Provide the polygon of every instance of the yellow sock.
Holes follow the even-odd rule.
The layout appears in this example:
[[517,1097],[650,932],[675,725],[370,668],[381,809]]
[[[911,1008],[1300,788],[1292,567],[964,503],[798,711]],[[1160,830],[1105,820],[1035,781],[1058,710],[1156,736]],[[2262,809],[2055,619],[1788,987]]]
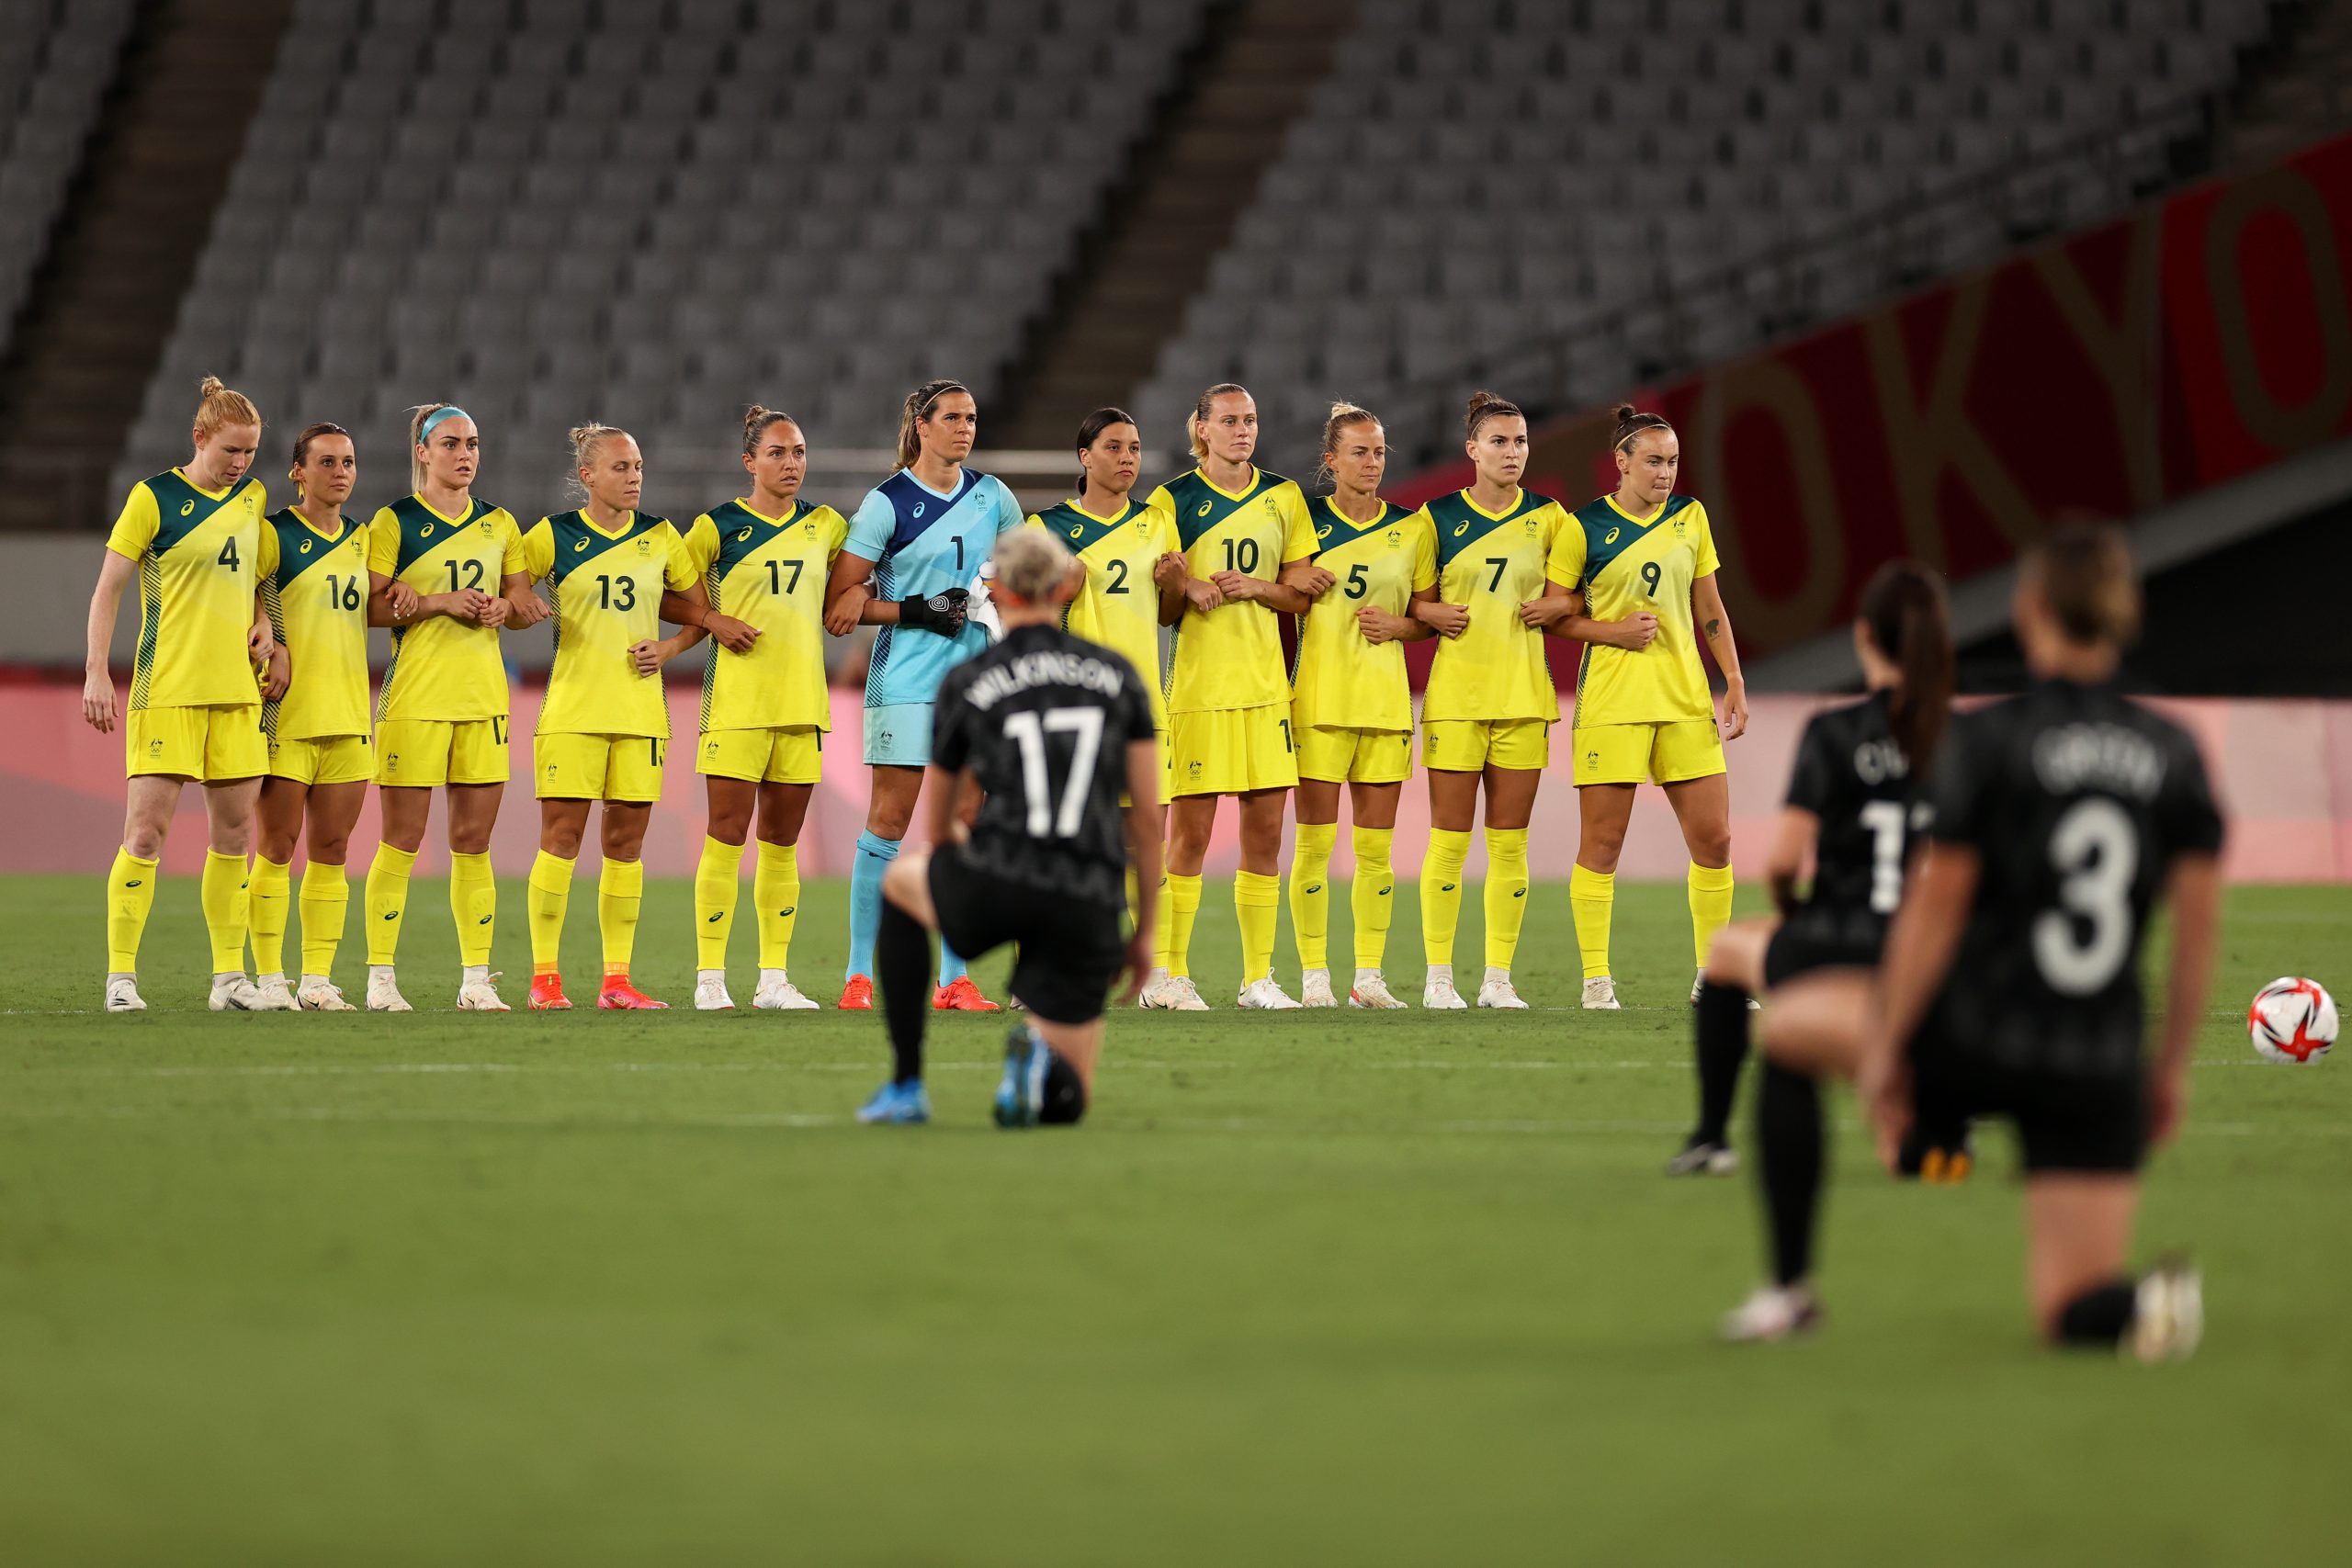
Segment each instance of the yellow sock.
[[492,945],[496,904],[496,886],[489,853],[469,854],[451,852],[450,903],[457,927],[461,964],[479,967],[488,963]]
[[158,861],[133,856],[127,849],[119,849],[108,874],[107,929],[109,974],[132,974],[136,971],[138,953],[154,897]]
[[199,886],[200,908],[209,931],[213,974],[243,974],[249,919],[248,863],[245,857],[208,850]]
[[1611,974],[1609,948],[1613,901],[1614,875],[1591,870],[1578,863],[1572,868],[1570,896],[1572,915],[1581,953],[1583,976],[1588,979]]
[[368,961],[370,965],[393,964],[416,854],[386,842],[379,845],[366,881],[365,899],[368,920]]
[[348,898],[345,866],[314,861],[308,862],[299,895],[303,976],[330,976],[345,928]]
[[1351,843],[1356,862],[1351,897],[1356,968],[1379,969],[1383,964],[1386,939],[1392,922],[1394,877],[1392,862],[1393,829],[1375,829],[1358,826],[1351,828]]
[[707,835],[697,867],[695,886],[697,969],[717,971],[725,969],[729,937],[738,899],[742,845],[727,843]]
[[1486,927],[1486,963],[1488,967],[1508,970],[1511,965],[1521,931],[1529,888],[1528,856],[1529,829],[1487,829],[1487,870],[1484,891]]
[[1159,961],[1172,977],[1189,976],[1189,942],[1202,897],[1202,879],[1198,874],[1189,876],[1170,873],[1164,878],[1165,905],[1168,911],[1163,926],[1165,947]]
[[752,890],[759,908],[759,964],[763,969],[786,970],[796,922],[800,884],[797,864],[797,846],[759,842]]
[[1419,881],[1421,919],[1426,963],[1451,966],[1460,909],[1462,874],[1471,840],[1469,832],[1432,829],[1421,868]]
[[1242,948],[1242,982],[1244,986],[1271,975],[1281,891],[1280,877],[1237,870],[1233,893]]
[[576,863],[541,850],[535,858],[526,886],[526,916],[530,932],[535,974],[560,973],[560,942]]
[[1693,863],[1689,868],[1687,879],[1688,899],[1691,915],[1697,964],[1703,967],[1714,935],[1728,922],[1733,908],[1734,874],[1731,866],[1704,867]]
[[1296,828],[1289,891],[1295,943],[1303,969],[1315,970],[1328,968],[1328,938],[1330,901],[1329,886],[1329,863],[1337,835],[1337,823],[1312,824],[1301,822]]
[[290,898],[290,863],[273,863],[256,852],[248,882],[251,941],[256,975],[282,974],[284,936],[288,926]]
[[627,978],[629,970],[641,905],[643,869],[641,862],[622,862],[605,860],[599,884],[598,914],[605,976]]

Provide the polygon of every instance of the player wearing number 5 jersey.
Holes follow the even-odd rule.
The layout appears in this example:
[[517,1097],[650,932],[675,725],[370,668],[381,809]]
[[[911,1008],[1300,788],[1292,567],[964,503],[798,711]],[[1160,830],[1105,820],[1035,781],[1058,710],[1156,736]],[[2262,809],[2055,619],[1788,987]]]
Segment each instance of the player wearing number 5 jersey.
[[[320,423],[304,428],[294,443],[289,471],[296,487],[296,504],[269,514],[276,566],[263,576],[263,600],[290,670],[282,696],[264,704],[261,720],[269,757],[258,803],[259,839],[250,883],[252,940],[259,988],[276,1003],[317,1010],[354,1010],[331,978],[348,900],[345,864],[349,840],[375,768],[369,729],[368,529],[340,511],[356,482],[356,447],[340,425]],[[301,931],[300,986],[290,990],[282,969],[294,850],[307,827],[308,860],[300,887]],[[413,591],[395,585],[392,604],[413,611]]]
[[[1961,717],[1943,744],[1928,787],[1927,840],[1888,935],[1874,1005],[1842,1012],[1843,1030],[1798,1060],[1766,1043],[1773,1062],[1814,1076],[1851,1070],[1886,1158],[1911,1132],[1997,1115],[2015,1123],[2026,1174],[2029,1292],[2038,1326],[2049,1343],[2128,1348],[2145,1360],[2188,1355],[2202,1329],[2201,1289],[2193,1269],[2165,1264],[2135,1280],[2125,1270],[2145,1149],[2178,1131],[2193,1040],[2202,1017],[2215,942],[2222,825],[2197,746],[2186,731],[2120,694],[2114,681],[2141,610],[2135,573],[2120,530],[2084,526],[2064,530],[2027,553],[2013,602],[2013,625],[2033,683],[2023,695]],[[1773,1338],[1817,1316],[1810,1280],[1801,1278],[1757,1293],[1724,1326],[1736,1337]],[[2142,950],[2160,899],[2171,903],[2172,953],[2162,964],[2165,1012],[2153,1065],[2145,1057]],[[1810,1245],[1810,1201],[1773,1215]],[[1794,1128],[1818,1163],[1818,1122]],[[1768,1168],[1781,1127],[1760,1123]]]
[[660,669],[688,639],[657,637],[665,591],[684,590],[696,578],[677,533],[666,519],[639,511],[644,464],[636,441],[625,431],[593,423],[571,431],[580,508],[539,520],[523,538],[525,572],[549,584],[555,629],[555,660],[534,736],[532,772],[541,816],[540,848],[529,876],[528,908],[534,964],[529,1006],[535,1010],[569,1009],[560,973],[560,942],[575,864],[593,802],[601,802],[601,869],[598,904],[603,964],[597,1007],[636,1010],[667,1007],[634,987],[629,974],[642,895],[641,847],[652,804],[659,799],[670,725]]
[[830,572],[843,545],[848,524],[835,509],[798,499],[809,458],[804,429],[792,416],[755,405],[745,415],[743,463],[752,481],[750,494],[697,517],[684,538],[687,563],[700,581],[664,604],[664,615],[696,623],[684,638],[688,647],[707,630],[713,638],[703,690],[695,769],[707,781],[709,822],[695,880],[696,1009],[732,1009],[725,980],[726,953],[737,903],[741,863],[756,807],[758,843],[753,888],[759,931],[759,976],[752,1005],[766,1010],[812,1010],[818,1005],[791,984],[786,966],[800,895],[796,847],[820,769],[823,739],[830,728],[822,602]]
[[274,633],[257,598],[260,575],[269,568],[263,486],[247,474],[261,435],[261,419],[251,400],[209,376],[202,382],[189,463],[134,485],[108,539],[88,619],[84,716],[101,734],[113,730],[119,710],[107,660],[122,592],[135,572],[140,584],[141,621],[125,728],[128,779],[124,838],[108,876],[107,1010],[143,1010],[135,981],[138,951],[152,905],[164,840],[185,783],[203,785],[209,842],[200,886],[200,901],[211,942],[214,976],[209,1004],[215,1011],[267,1006],[243,971],[248,905],[246,858],[258,779],[267,761],[259,725],[257,694],[254,668],[275,651]]
[[[526,628],[546,616],[547,605],[529,591],[519,530],[511,513],[471,494],[481,452],[478,426],[468,413],[449,404],[427,404],[412,411],[412,492],[379,511],[370,524],[369,571],[381,615],[392,627],[392,656],[379,690],[376,748],[383,839],[368,874],[366,895],[369,972],[367,1006],[372,1010],[410,1010],[397,986],[394,966],[412,873],[427,828],[432,789],[441,786],[447,796],[451,867],[449,894],[462,967],[457,1007],[469,1010],[506,1010],[488,969],[495,922],[496,887],[487,850],[508,774],[508,684],[499,640],[502,627]],[[415,595],[413,610],[391,602],[396,585]]]
[[[1617,491],[1577,510],[1548,569],[1552,582],[1579,596],[1543,606],[1561,634],[1588,643],[1579,671],[1574,729],[1574,781],[1579,792],[1580,840],[1571,881],[1572,908],[1583,959],[1585,1008],[1616,1008],[1609,955],[1614,875],[1638,784],[1659,784],[1675,811],[1691,860],[1687,879],[1696,960],[1702,964],[1713,935],[1729,919],[1734,884],[1730,860],[1729,799],[1722,743],[1746,730],[1747,699],[1733,633],[1715,577],[1719,564],[1704,506],[1673,491],[1679,461],[1679,437],[1663,418],[1620,405],[1616,433]],[[1698,649],[1702,634],[1726,682],[1721,731]]]
[[1167,902],[1157,964],[1143,996],[1144,1006],[1193,1010],[1205,1007],[1189,974],[1189,945],[1218,796],[1238,796],[1241,842],[1234,895],[1243,957],[1239,1006],[1255,1009],[1295,1009],[1272,976],[1284,798],[1298,780],[1287,680],[1275,615],[1304,614],[1312,600],[1292,579],[1308,569],[1317,545],[1304,498],[1296,484],[1252,466],[1258,436],[1257,406],[1246,389],[1227,382],[1204,391],[1189,423],[1196,469],[1156,489],[1147,503],[1169,518],[1187,563],[1186,607],[1178,622],[1168,684],[1170,787]]

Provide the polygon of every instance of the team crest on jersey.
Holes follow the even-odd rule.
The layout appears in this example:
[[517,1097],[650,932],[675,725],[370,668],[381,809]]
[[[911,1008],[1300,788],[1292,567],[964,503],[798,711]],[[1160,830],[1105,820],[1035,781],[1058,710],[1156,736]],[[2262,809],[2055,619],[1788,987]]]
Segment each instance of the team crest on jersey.
[[1402,533],[1400,529],[1390,529],[1386,536],[1387,543],[1392,549],[1400,547],[1402,543]]
[[1197,780],[1203,775],[1204,766],[1202,761],[1196,760],[1188,763],[1187,768],[1189,776],[1193,780]]
[[637,541],[637,552],[641,558],[650,557],[651,544],[650,537],[641,535]]
[[1524,526],[1526,536],[1532,539],[1537,536],[1538,529],[1538,524],[1534,518],[1531,517],[1526,520]]
[[817,526],[812,523],[803,523],[804,537],[814,539],[817,536]]

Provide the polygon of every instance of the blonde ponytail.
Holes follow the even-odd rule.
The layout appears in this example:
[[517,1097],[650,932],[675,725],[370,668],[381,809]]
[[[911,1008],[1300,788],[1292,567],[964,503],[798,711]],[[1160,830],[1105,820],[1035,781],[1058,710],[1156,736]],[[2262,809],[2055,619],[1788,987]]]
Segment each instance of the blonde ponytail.
[[243,393],[228,389],[219,378],[208,375],[201,378],[199,385],[199,405],[194,420],[193,430],[197,440],[201,442],[230,424],[261,425],[262,418],[254,402]]
[[592,467],[598,449],[608,437],[627,435],[627,432],[594,422],[570,429],[568,438],[573,452],[573,473],[568,486],[570,496],[583,506],[590,498],[590,492],[579,475],[580,470]]

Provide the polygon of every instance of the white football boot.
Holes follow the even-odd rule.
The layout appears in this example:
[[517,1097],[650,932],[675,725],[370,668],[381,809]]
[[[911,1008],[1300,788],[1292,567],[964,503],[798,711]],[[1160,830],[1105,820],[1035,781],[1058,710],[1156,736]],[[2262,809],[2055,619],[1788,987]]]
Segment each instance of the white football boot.
[[820,1005],[797,988],[782,969],[763,969],[757,984],[753,1002],[754,1009],[771,1010],[818,1010]]
[[1237,1006],[1245,1010],[1296,1010],[1302,1005],[1283,992],[1270,974],[1242,987],[1237,998]]
[[1378,1010],[1403,1010],[1408,1005],[1391,993],[1381,972],[1375,969],[1358,969],[1349,998],[1349,1006],[1355,1008]]
[[366,1009],[370,1011],[391,1012],[408,1012],[413,1010],[401,995],[397,986],[392,965],[370,965],[366,992]]
[[1488,966],[1476,998],[1476,1007],[1524,1010],[1529,1007],[1517,994],[1511,982],[1509,969]]
[[718,970],[698,971],[694,997],[694,1007],[698,1010],[734,1010],[735,1006],[726,986],[724,972]]
[[305,975],[296,991],[296,999],[302,1010],[319,1011],[346,1011],[358,1010],[327,976]]
[[1814,1331],[1821,1322],[1821,1309],[1809,1286],[1802,1284],[1787,1287],[1758,1287],[1742,1305],[1724,1315],[1718,1329],[1723,1339],[1735,1343],[1772,1343]]
[[2185,1260],[2175,1259],[2158,1263],[2138,1284],[2132,1325],[2122,1342],[2123,1352],[2145,1363],[2187,1359],[2201,1341],[2204,1320],[2200,1270]]
[[123,1012],[146,1010],[147,1005],[138,992],[134,974],[116,973],[107,975],[105,985],[104,1006],[107,1012]]
[[260,999],[252,1010],[298,1010],[300,1005],[282,973],[257,977],[254,987]]
[[232,1010],[248,1011],[264,1010],[262,993],[243,973],[217,975],[213,977],[207,1005],[214,1012]]
[[482,964],[464,968],[456,1003],[458,1010],[503,1012],[511,1010],[499,995],[494,984],[501,976],[488,971]]
[[1314,969],[1302,972],[1302,990],[1298,1000],[1301,1007],[1310,1009],[1335,1008],[1340,1004],[1332,987],[1329,969]]
[[1586,978],[1582,984],[1581,1004],[1584,1009],[1594,1010],[1621,1010],[1621,1006],[1614,990],[1612,978],[1607,975]]
[[1421,1004],[1423,1010],[1466,1010],[1468,1004],[1463,999],[1455,987],[1451,965],[1430,965],[1427,975]]
[[1200,995],[1195,983],[1190,976],[1170,976],[1162,981],[1158,989],[1158,998],[1148,1004],[1155,1008],[1170,1010],[1202,1011],[1210,1010],[1209,1006]]

